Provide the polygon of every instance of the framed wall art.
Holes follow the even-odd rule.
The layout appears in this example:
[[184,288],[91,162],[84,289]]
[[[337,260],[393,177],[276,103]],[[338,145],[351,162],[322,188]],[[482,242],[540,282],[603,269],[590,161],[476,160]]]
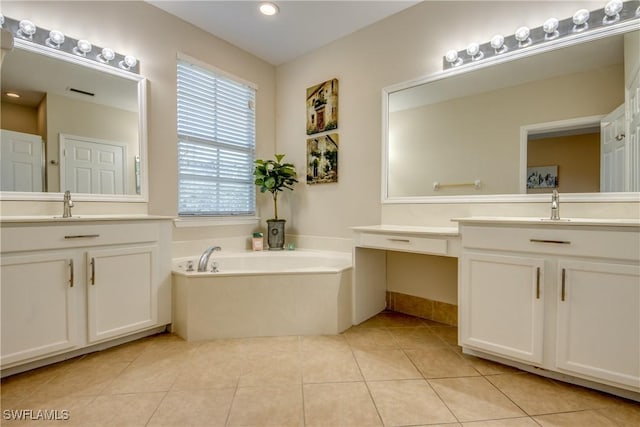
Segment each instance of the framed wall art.
[[338,133],[334,133],[307,139],[307,184],[333,183],[338,181]]
[[307,121],[306,125],[307,131],[307,135],[310,135],[336,129],[338,128],[338,79],[332,79],[311,87],[307,89],[306,97],[307,111]]

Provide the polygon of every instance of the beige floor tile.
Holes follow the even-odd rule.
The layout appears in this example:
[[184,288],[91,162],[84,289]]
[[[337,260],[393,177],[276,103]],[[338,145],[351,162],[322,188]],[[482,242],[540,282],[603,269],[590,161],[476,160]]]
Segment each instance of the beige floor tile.
[[244,338],[230,338],[228,339],[220,339],[208,341],[202,341],[198,347],[198,353],[209,353],[213,354],[217,353],[228,354],[234,354],[241,355],[247,352],[242,345],[244,341]]
[[268,385],[280,385],[301,384],[302,379],[301,366],[298,352],[276,352],[272,353],[252,353],[247,355],[239,382],[239,387],[262,387]]
[[597,410],[597,411],[622,426],[640,426],[640,402],[629,401],[624,399],[618,399],[609,407]]
[[98,358],[89,358],[78,361],[70,368],[58,374],[52,379],[34,391],[33,395],[42,396],[94,396],[100,394],[119,375],[130,365],[130,362],[116,362],[104,361]]
[[475,422],[468,422],[461,424],[465,427],[537,427],[538,423],[529,417],[519,417],[517,418],[512,418],[496,420],[481,421]]
[[450,348],[437,347],[418,350],[406,350],[406,353],[420,371],[425,378],[443,378],[456,377],[477,376],[481,375],[471,365],[458,354]]
[[[65,425],[71,417],[75,415],[79,410],[88,405],[96,398],[93,396],[83,397],[73,396],[75,397],[65,396],[63,397],[29,397],[16,404],[7,405],[3,410],[7,410],[11,412],[3,412],[0,424],[8,426],[56,426]],[[3,405],[10,403],[3,398]],[[22,418],[17,414],[22,413]],[[41,418],[43,417],[50,417],[49,419]]]
[[542,427],[573,427],[577,426],[600,427],[615,427],[620,425],[607,417],[593,410],[589,410],[587,411],[571,412],[545,415],[535,416],[534,418]]
[[354,354],[357,362],[364,377],[367,381],[382,380],[405,379],[421,379],[422,376],[402,350],[355,350]]
[[304,394],[305,425],[309,427],[322,426],[330,427],[345,426],[356,426],[360,427],[377,426],[383,426],[370,395],[364,382],[352,382],[350,383],[316,384],[307,384],[303,386]]
[[420,327],[418,328],[393,328],[389,330],[401,349],[418,349],[447,346],[446,342],[428,328]]
[[303,383],[339,382],[358,381],[363,380],[360,370],[351,351],[326,351],[322,352],[310,351],[302,351],[301,356]]
[[529,415],[536,415],[604,408],[614,404],[615,398],[576,386],[557,382],[531,374],[506,374],[485,377],[491,382]]
[[352,328],[343,333],[351,348],[362,350],[371,350],[394,349],[400,348],[389,331],[381,328]]
[[458,346],[458,328],[450,326],[430,326],[431,330],[438,336],[450,345],[454,346]]
[[338,351],[342,351],[351,352],[351,348],[348,343],[344,335],[331,335],[309,336],[305,336],[301,337],[301,351],[306,352],[322,352],[329,351],[333,352]]
[[525,416],[527,415],[483,377],[468,377],[466,378],[454,378],[429,380],[429,382],[448,407],[461,422],[487,420]]
[[233,388],[237,387],[245,363],[243,358],[235,357],[218,353],[213,353],[207,352],[194,355],[185,361],[177,375],[175,381],[171,387],[171,391],[182,390],[190,390],[220,388]]
[[186,362],[187,356],[176,355],[164,356],[157,355],[152,357],[147,357],[141,356],[132,363],[117,377],[108,385],[102,393],[105,394],[119,394],[168,391],[175,381],[184,363]]
[[297,426],[302,426],[304,422],[303,414],[302,391],[300,385],[287,386],[238,388],[233,401],[228,421],[228,426],[272,426],[276,427]]
[[91,403],[73,411],[70,418],[69,422],[64,424],[73,426],[110,427],[116,426],[121,427],[130,427],[145,426],[165,395],[165,393],[159,392],[157,393],[142,393],[101,396],[96,397]]
[[397,380],[395,381],[369,382],[368,385],[378,410],[385,426],[392,426],[426,424],[453,422],[457,421],[453,414],[447,408],[439,397],[425,380]]
[[167,393],[147,425],[149,427],[172,426],[181,427],[194,426],[225,426],[235,392],[235,388],[230,389],[198,390],[179,391]]
[[117,363],[122,362],[132,362],[144,352],[152,341],[145,339],[123,344],[103,350],[88,354],[85,358],[90,359],[97,359],[104,363],[113,362]]
[[24,397],[28,396],[61,373],[65,371],[76,360],[59,363],[3,378],[0,383],[0,392],[3,399],[10,397],[14,398],[19,397]]
[[281,337],[265,337],[247,338],[240,340],[241,348],[247,353],[255,354],[264,352],[268,353],[279,352],[294,352],[299,351],[300,345],[300,341],[298,336],[283,336]]
[[462,348],[457,346],[450,348],[465,359],[469,363],[480,373],[483,375],[492,375],[512,373],[524,373],[524,371],[505,365],[485,359],[462,353]]

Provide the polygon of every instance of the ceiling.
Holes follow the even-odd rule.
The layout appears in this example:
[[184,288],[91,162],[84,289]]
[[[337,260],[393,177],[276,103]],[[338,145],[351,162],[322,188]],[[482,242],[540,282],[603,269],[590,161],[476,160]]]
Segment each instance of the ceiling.
[[240,0],[230,1],[146,0],[151,4],[200,28],[276,66],[285,63],[414,5],[423,0],[380,0],[332,1],[272,0],[279,8],[279,13],[273,16],[263,16],[257,8],[261,2]]

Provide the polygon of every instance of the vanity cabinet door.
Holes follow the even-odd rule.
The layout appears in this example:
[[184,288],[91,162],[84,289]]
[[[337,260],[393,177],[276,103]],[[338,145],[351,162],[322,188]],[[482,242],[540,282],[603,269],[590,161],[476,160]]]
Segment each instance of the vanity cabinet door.
[[94,249],[87,252],[88,335],[89,343],[125,335],[132,332],[155,326],[158,318],[158,245],[135,245],[117,248],[101,249]]
[[558,369],[588,378],[600,379],[640,389],[640,266],[630,265],[562,260],[558,264],[558,313],[557,324],[556,363]]
[[536,364],[542,364],[544,310],[543,291],[544,260],[539,258],[510,256],[494,254],[467,252],[460,258],[460,289],[459,302],[461,309],[460,337],[462,345],[513,359]]
[[76,324],[77,294],[83,285],[78,275],[82,260],[75,252],[59,251],[53,251],[49,253],[34,255],[2,255],[1,266],[1,362],[3,366],[17,362],[72,349],[80,345]]

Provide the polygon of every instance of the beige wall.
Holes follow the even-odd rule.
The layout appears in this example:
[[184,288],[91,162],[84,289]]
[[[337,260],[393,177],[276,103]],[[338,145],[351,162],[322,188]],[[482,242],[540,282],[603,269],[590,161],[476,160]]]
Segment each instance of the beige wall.
[[20,105],[6,102],[2,102],[0,109],[1,114],[0,121],[2,129],[38,135],[38,113],[37,108]]
[[[28,18],[39,26],[51,29],[56,28],[75,38],[84,38],[99,46],[109,46],[118,52],[132,54],[140,60],[140,71],[148,80],[148,111],[149,203],[77,203],[74,212],[86,214],[119,213],[146,213],[166,215],[177,215],[176,61],[178,51],[259,85],[256,108],[258,156],[271,156],[274,150],[275,126],[275,67],[242,50],[142,1],[116,1],[108,2],[90,1],[42,2],[2,1],[2,14],[18,19]],[[31,214],[58,213],[58,202],[2,202],[2,214]],[[202,230],[199,236],[216,235],[218,228]]]

